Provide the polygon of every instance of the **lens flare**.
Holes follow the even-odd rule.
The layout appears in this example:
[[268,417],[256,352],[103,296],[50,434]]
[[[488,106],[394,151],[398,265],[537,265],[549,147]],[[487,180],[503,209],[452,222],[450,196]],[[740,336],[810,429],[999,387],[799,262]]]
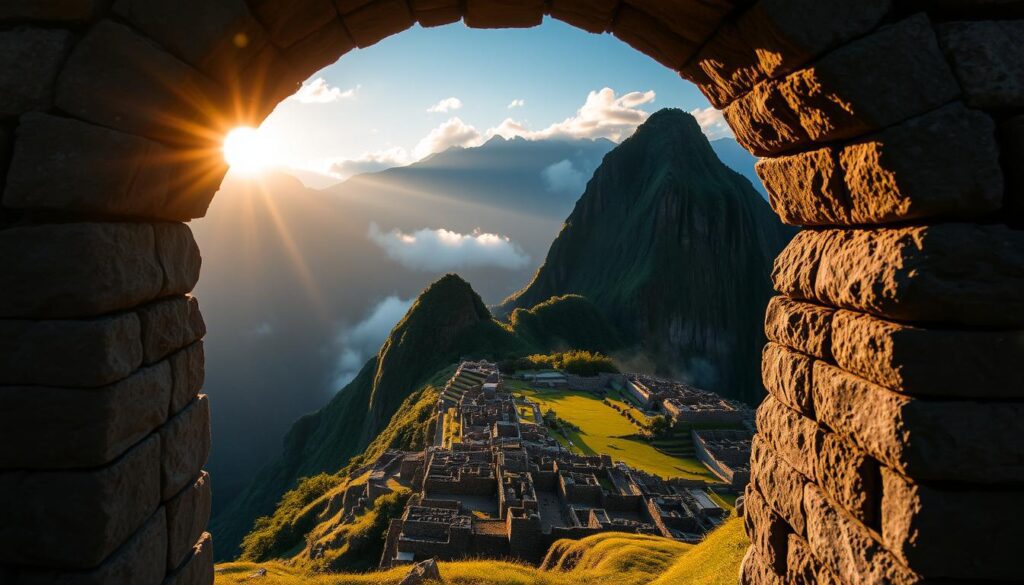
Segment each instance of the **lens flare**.
[[234,171],[246,174],[257,174],[271,167],[273,163],[270,145],[266,139],[260,134],[258,130],[250,127],[239,127],[228,133],[223,142],[223,153],[226,161]]

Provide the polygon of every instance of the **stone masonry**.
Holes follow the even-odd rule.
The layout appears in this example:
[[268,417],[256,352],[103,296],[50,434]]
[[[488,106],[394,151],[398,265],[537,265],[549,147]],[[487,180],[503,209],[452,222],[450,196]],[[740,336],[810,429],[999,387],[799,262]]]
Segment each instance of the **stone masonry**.
[[1023,536],[1024,444],[1024,221],[1024,2],[1008,0],[284,0],[0,0],[0,514],[0,580],[6,583],[211,584],[213,543],[205,531],[211,481],[202,470],[210,440],[207,400],[202,396],[204,327],[193,290],[201,259],[186,221],[203,215],[225,172],[219,141],[232,126],[257,124],[306,77],[356,47],[366,47],[419,23],[431,27],[458,21],[480,28],[536,26],[547,14],[593,33],[610,33],[696,84],[727,119],[741,144],[755,154],[774,209],[787,224],[805,227],[776,261],[773,279],[780,296],[769,306],[763,380],[771,393],[760,408],[745,509],[751,545],[738,578],[744,583],[965,583],[1021,580],[1024,570],[1015,555]]

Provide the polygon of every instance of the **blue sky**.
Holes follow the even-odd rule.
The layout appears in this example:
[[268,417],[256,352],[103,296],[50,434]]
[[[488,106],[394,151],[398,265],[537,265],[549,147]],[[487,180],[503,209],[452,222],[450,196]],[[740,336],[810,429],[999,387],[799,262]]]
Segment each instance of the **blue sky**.
[[309,79],[299,93],[281,104],[262,125],[258,134],[264,157],[279,165],[315,170],[340,177],[410,162],[453,145],[474,146],[496,133],[534,138],[603,136],[620,141],[649,113],[666,106],[705,111],[700,118],[713,138],[727,133],[718,116],[694,85],[610,35],[593,35],[548,18],[542,26],[529,29],[479,30],[458,23],[428,30],[417,26],[366,49],[353,51]]

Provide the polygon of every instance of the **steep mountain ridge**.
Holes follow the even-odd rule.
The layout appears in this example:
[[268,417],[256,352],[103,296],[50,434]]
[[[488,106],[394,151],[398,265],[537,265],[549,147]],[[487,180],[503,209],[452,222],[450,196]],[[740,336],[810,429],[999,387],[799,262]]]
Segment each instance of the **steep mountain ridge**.
[[635,345],[663,372],[685,378],[724,395],[755,402],[762,393],[758,363],[763,340],[763,312],[771,291],[769,276],[773,259],[789,239],[791,231],[782,226],[750,182],[720,162],[693,117],[679,110],[665,109],[651,115],[635,134],[606,156],[551,247],[545,261],[529,285],[503,302],[501,312],[533,306],[555,295],[577,294],[588,298],[608,316],[630,343]]

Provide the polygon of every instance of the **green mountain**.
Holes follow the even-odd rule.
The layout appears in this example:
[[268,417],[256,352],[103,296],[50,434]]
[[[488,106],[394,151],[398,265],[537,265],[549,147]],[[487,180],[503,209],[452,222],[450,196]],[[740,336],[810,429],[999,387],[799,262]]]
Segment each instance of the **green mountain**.
[[773,260],[794,232],[781,224],[748,180],[721,163],[693,117],[679,110],[665,109],[654,114],[632,136],[604,158],[549,251],[545,261],[529,285],[506,300],[500,309],[505,312],[534,306],[556,295],[582,295],[603,311],[622,334],[661,373],[682,377],[706,388],[754,403],[762,396],[759,362],[763,343],[763,313],[771,291],[769,276]]

